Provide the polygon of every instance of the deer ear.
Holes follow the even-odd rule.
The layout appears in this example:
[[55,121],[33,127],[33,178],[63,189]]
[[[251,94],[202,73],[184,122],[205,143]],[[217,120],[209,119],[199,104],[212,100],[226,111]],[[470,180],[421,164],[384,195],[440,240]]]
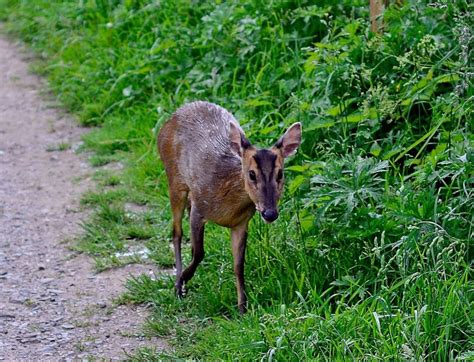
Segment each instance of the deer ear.
[[230,142],[230,146],[233,152],[241,158],[244,150],[250,147],[250,143],[245,136],[243,131],[240,126],[235,123],[231,121],[230,124],[229,138]]
[[279,139],[275,145],[275,147],[281,149],[282,154],[284,158],[288,157],[294,154],[299,146],[301,142],[301,134],[302,132],[301,127],[301,123],[297,122],[290,126],[283,136]]

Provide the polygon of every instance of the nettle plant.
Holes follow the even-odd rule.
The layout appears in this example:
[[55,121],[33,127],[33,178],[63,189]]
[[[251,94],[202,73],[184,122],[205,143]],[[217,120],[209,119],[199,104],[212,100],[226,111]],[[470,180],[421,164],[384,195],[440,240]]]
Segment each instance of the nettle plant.
[[[465,122],[473,108],[464,102],[460,102],[458,89],[463,88],[465,93],[469,93],[465,76],[468,66],[466,56],[466,24],[469,19],[465,14],[467,5],[452,4],[437,8],[409,1],[402,9],[392,8],[386,12],[386,33],[379,35],[369,33],[366,20],[358,19],[338,28],[335,21],[327,36],[306,49],[307,57],[304,67],[303,83],[311,92],[305,92],[302,106],[309,112],[306,132],[313,130],[318,141],[328,137],[332,141],[328,147],[339,153],[352,146],[383,159],[395,157],[403,158],[407,152],[415,153],[424,147],[422,142],[415,144],[422,136],[432,136],[433,130],[441,122],[451,123]],[[433,22],[433,18],[443,18],[453,15],[450,25],[443,21]],[[445,121],[435,112],[435,108],[441,108]],[[441,128],[450,128],[447,124]]]

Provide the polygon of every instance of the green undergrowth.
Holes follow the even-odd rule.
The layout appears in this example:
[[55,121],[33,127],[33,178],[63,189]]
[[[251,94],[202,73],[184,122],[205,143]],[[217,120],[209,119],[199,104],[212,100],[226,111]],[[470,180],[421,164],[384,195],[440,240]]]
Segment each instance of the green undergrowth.
[[[173,264],[170,237],[170,216],[166,179],[155,146],[156,131],[177,107],[190,100],[203,99],[223,105],[235,114],[251,141],[268,146],[293,122],[302,121],[304,138],[301,148],[285,169],[287,184],[278,221],[268,226],[256,216],[251,223],[245,269],[250,311],[244,316],[238,316],[228,230],[209,224],[206,229],[206,257],[189,286],[185,300],[175,299],[172,278],[168,274],[130,278],[122,303],[149,303],[154,311],[145,328],[154,335],[167,337],[173,349],[166,353],[144,348],[130,358],[136,360],[188,359],[339,360],[444,360],[473,358],[473,303],[472,260],[474,159],[472,130],[474,115],[472,5],[465,1],[440,2],[406,1],[391,5],[384,14],[385,31],[380,35],[369,32],[367,1],[161,1],[129,0],[45,1],[0,0],[0,15],[6,31],[24,40],[38,54],[34,70],[46,76],[59,101],[86,126],[95,126],[84,138],[84,149],[90,152],[90,163],[97,167],[97,189],[84,195],[82,204],[91,209],[91,217],[83,223],[84,233],[74,248],[94,256],[99,270],[145,260],[169,269]],[[185,242],[184,264],[190,260],[189,243]]]

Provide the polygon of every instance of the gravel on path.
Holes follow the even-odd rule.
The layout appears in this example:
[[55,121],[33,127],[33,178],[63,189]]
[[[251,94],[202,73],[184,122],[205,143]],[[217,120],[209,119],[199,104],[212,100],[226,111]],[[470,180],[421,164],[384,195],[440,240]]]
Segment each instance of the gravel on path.
[[[43,94],[46,85],[37,77],[28,72],[26,51],[0,36],[0,360],[14,361],[19,360],[67,360],[93,358],[112,360],[121,359],[141,346],[159,349],[167,348],[165,340],[146,337],[141,329],[148,312],[143,306],[113,306],[111,301],[123,291],[123,282],[127,276],[156,272],[151,265],[132,265],[94,275],[92,260],[84,255],[75,256],[62,241],[80,233],[78,223],[87,216],[80,210],[78,201],[82,193],[92,186],[91,170],[85,161],[74,152],[80,142],[80,137],[86,130],[77,126],[68,115],[46,100]],[[51,146],[69,142],[71,149],[51,152]]]

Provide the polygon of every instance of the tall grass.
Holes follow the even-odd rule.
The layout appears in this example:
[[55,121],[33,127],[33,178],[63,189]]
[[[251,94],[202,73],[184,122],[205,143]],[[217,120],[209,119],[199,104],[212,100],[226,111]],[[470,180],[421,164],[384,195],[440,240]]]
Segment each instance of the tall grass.
[[169,356],[149,350],[141,350],[134,359],[180,358],[297,360],[308,359],[469,359],[473,357],[472,250],[473,220],[473,154],[472,5],[465,1],[435,3],[408,1],[390,7],[385,14],[386,33],[379,35],[369,32],[367,1],[241,1],[219,2],[114,0],[76,1],[34,1],[0,0],[0,14],[7,30],[25,40],[38,54],[37,70],[48,77],[52,90],[84,126],[97,126],[85,138],[85,148],[94,152],[90,162],[98,166],[110,163],[124,165],[120,171],[100,171],[97,175],[99,191],[85,195],[83,202],[96,211],[84,225],[84,236],[76,248],[95,256],[100,269],[138,260],[118,258],[121,251],[145,246],[152,261],[168,268],[173,261],[169,248],[169,205],[163,169],[155,152],[155,133],[168,116],[184,102],[202,98],[223,105],[236,115],[250,139],[264,145],[277,137],[283,128],[296,120],[303,122],[304,140],[300,151],[287,167],[287,186],[279,221],[269,227],[256,218],[251,222],[246,270],[250,311],[245,317],[238,317],[228,231],[211,225],[206,231],[206,258],[189,286],[189,296],[181,302],[174,297],[172,278],[142,276],[129,280],[123,302],[150,303],[155,307],[147,328],[153,334],[167,336],[174,347]]

